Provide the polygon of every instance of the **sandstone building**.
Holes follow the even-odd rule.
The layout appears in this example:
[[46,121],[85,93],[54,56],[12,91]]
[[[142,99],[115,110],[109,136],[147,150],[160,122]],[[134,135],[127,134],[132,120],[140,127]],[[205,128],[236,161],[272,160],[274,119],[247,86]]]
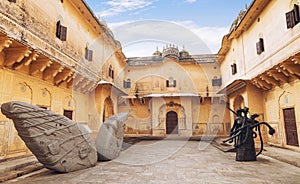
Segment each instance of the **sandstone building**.
[[[93,136],[97,133],[101,124],[110,116],[119,112],[129,112],[129,117],[125,129],[126,136],[154,136],[165,137],[170,135],[179,137],[220,136],[227,136],[235,116],[226,109],[226,104],[235,110],[240,107],[249,106],[250,112],[260,114],[261,121],[269,122],[276,130],[275,136],[266,138],[268,142],[276,145],[299,150],[299,115],[300,101],[298,95],[300,88],[300,77],[299,12],[300,0],[280,1],[254,0],[248,9],[242,11],[232,25],[228,34],[224,36],[221,47],[218,54],[192,55],[187,51],[174,45],[166,45],[162,51],[155,51],[152,56],[125,58],[119,42],[115,40],[112,33],[103,22],[96,17],[84,0],[55,0],[51,1],[41,0],[2,0],[0,7],[0,103],[14,100],[30,103],[66,116],[86,126]],[[0,159],[28,154],[29,152],[15,130],[12,122],[0,114]]]
[[[268,142],[276,145],[299,150],[299,135],[300,126],[299,122],[300,116],[300,100],[299,96],[300,88],[300,84],[299,80],[300,76],[300,34],[299,0],[276,1],[264,0],[254,0],[248,9],[241,11],[238,17],[234,22],[228,34],[224,36],[221,48],[218,53],[218,63],[219,61],[222,77],[222,85],[219,94],[225,94],[232,110],[240,107],[249,106],[251,113],[259,113],[261,120],[268,122],[276,129],[276,135],[268,138]],[[231,123],[234,118],[231,114]]]
[[[122,81],[115,81],[119,72],[125,64],[125,58],[120,48],[120,43],[114,39],[111,32],[104,23],[99,21],[84,1],[66,0],[56,0],[52,1],[42,0],[2,0],[0,6],[0,103],[11,101],[21,101],[37,105],[68,117],[89,127],[92,134],[99,130],[99,122],[103,120],[101,115],[105,108],[112,108],[110,102],[115,99],[119,92],[112,95],[106,91],[114,87],[110,84],[99,84],[100,80],[110,81],[122,88]],[[0,119],[0,158],[6,158],[25,154],[29,152],[25,145],[19,137],[11,121],[1,114]],[[106,111],[105,116],[111,115],[114,111]],[[95,101],[97,95],[97,108]]]
[[225,107],[226,103],[216,92],[221,84],[219,66],[216,60],[216,55],[212,54],[202,55],[190,55],[187,51],[183,50],[179,51],[178,47],[174,45],[167,45],[162,52],[157,50],[152,56],[146,57],[136,57],[127,59],[127,67],[124,68],[124,86],[128,95],[121,97],[121,101],[119,104],[119,111],[128,111],[130,112],[125,131],[128,136],[167,136],[171,134],[178,136],[205,136],[226,135],[230,129],[229,114]]

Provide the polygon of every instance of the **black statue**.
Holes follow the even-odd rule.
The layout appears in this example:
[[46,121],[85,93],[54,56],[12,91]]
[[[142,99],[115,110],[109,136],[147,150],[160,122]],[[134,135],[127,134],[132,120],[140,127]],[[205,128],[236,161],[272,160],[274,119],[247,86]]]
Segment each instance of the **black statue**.
[[[260,115],[256,114],[252,114],[249,119],[248,116],[249,108],[245,107],[244,109],[240,109],[235,112],[230,109],[235,114],[237,115],[236,120],[235,118],[234,124],[230,132],[230,138],[222,142],[230,142],[230,143],[234,141],[234,145],[236,150],[236,161],[256,161],[256,157],[262,152],[263,148],[263,141],[260,128],[261,125],[266,125],[269,129],[269,134],[272,135],[276,132],[275,131],[268,123],[264,122],[259,122],[255,119]],[[255,151],[254,138],[258,137],[257,136],[257,133],[253,131],[254,127],[256,129],[259,135],[261,146],[260,150],[257,154]]]

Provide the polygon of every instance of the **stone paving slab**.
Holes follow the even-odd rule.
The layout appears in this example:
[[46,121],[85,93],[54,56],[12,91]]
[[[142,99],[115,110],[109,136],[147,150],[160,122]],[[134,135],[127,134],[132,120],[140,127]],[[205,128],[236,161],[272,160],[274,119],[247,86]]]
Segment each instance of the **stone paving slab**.
[[185,183],[256,183],[300,183],[300,168],[294,166],[263,155],[259,156],[257,162],[235,162],[235,153],[229,152],[225,153],[214,147],[209,142],[197,141],[159,140],[161,141],[142,141],[137,143],[121,153],[121,155],[117,160],[106,162],[98,162],[95,167],[83,170],[65,174],[60,174],[50,171],[31,176],[31,177],[15,179],[5,183],[22,183],[49,184],[72,183],[77,184],[85,183],[89,184],[100,183],[140,183],[170,183],[174,184]]
[[[293,151],[288,149],[277,147],[276,146],[264,145],[264,148],[262,154],[281,161],[288,163],[297,167],[300,167],[300,152]],[[234,152],[235,151],[234,148],[233,143],[231,144],[225,143],[225,144],[221,141],[226,140],[221,138],[222,139],[216,139],[211,142],[211,146],[212,145],[217,148],[224,152],[232,151]],[[260,148],[260,145],[256,145],[256,152],[258,152]]]
[[[265,149],[262,153],[262,154],[276,159],[293,165],[299,167],[300,167],[300,152],[298,152],[286,149],[270,146],[265,146],[264,149]],[[300,181],[299,182],[300,184]]]

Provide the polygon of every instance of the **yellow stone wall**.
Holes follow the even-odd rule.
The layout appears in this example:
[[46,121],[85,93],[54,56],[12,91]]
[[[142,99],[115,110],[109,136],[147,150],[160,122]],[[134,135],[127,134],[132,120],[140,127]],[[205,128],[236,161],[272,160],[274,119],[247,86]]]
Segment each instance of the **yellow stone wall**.
[[[215,97],[216,91],[220,88],[217,86],[212,86],[212,78],[220,78],[219,68],[218,64],[211,62],[197,64],[193,62],[179,62],[172,58],[164,58],[161,63],[153,63],[145,65],[128,65],[124,70],[124,80],[130,79],[131,83],[131,88],[125,90],[129,93],[129,97],[124,97],[123,101],[119,106],[119,111],[130,111],[125,131],[126,135],[141,135],[166,136],[166,114],[171,111],[177,112],[178,120],[179,135],[184,136],[200,136],[206,133],[206,135],[224,135],[227,133],[226,124],[230,123],[228,110],[225,110],[225,103],[222,104],[220,97]],[[169,77],[173,77],[176,82],[176,87],[166,87],[166,80],[169,80]],[[135,96],[136,89],[138,89],[139,100]],[[200,103],[200,97],[192,95],[200,95],[202,99]],[[174,97],[170,96],[174,93]],[[144,58],[139,58],[143,61]],[[198,126],[197,130],[194,129]]]
[[265,121],[269,122],[275,129],[278,132],[274,134],[276,135],[274,136],[269,136],[270,142],[280,145],[286,145],[286,137],[284,124],[283,109],[290,108],[295,108],[295,115],[297,127],[298,137],[299,139],[300,133],[299,135],[300,129],[300,121],[299,123],[300,117],[299,118],[300,100],[298,93],[299,95],[300,89],[300,84],[299,80],[294,82],[289,84],[285,84],[282,88],[276,88],[267,92],[265,92],[263,96],[265,103],[266,101],[264,108],[266,112]]
[[[231,108],[235,107],[235,102],[239,100],[241,96],[243,99],[243,105],[248,106],[251,114],[256,113],[261,116],[257,120],[269,122],[275,128],[276,132],[274,136],[268,136],[268,142],[282,146],[286,146],[286,139],[283,115],[283,109],[292,107],[295,108],[296,120],[296,124],[298,132],[298,140],[300,140],[299,133],[300,127],[299,118],[299,100],[296,95],[299,91],[299,64],[290,59],[294,57],[299,60],[300,45],[299,47],[300,38],[299,34],[300,28],[300,23],[289,29],[288,30],[286,20],[286,13],[290,11],[294,8],[294,4],[300,5],[300,0],[276,1],[263,1],[256,1],[245,16],[240,24],[241,26],[233,30],[229,35],[225,36],[218,56],[223,80],[223,84],[221,88],[233,89],[235,84],[234,80],[242,79],[246,81],[246,86],[242,89],[237,90],[233,93],[227,94]],[[274,80],[269,80],[268,83],[261,81],[262,88],[252,85],[253,81],[260,80],[260,77],[268,78],[268,71],[274,72],[282,77]],[[259,40],[259,38],[263,38],[264,42],[264,52],[257,54],[256,44]],[[231,75],[231,66],[234,62],[237,66],[237,74]],[[295,68],[294,72],[289,71],[281,64],[289,65]],[[262,9],[261,13],[255,14],[257,8]],[[231,114],[231,123],[235,119]],[[260,3],[267,6],[259,6]],[[297,149],[297,147],[292,148]]]
[[[136,83],[134,82],[143,83],[146,90],[152,92],[166,93],[171,92],[177,92],[198,93],[205,97],[207,91],[206,88],[209,87],[209,92],[214,92],[217,90],[211,86],[211,79],[215,77],[219,78],[220,76],[218,65],[214,63],[197,64],[191,63],[193,62],[181,64],[171,59],[165,59],[162,64],[152,64],[148,66],[128,66],[125,68],[124,77],[126,79],[130,79],[133,86]],[[177,84],[175,88],[166,89],[166,82],[171,76],[176,80]],[[135,89],[135,86],[134,86],[126,92],[133,92],[129,90]]]
[[[73,120],[80,122],[88,122],[87,114],[89,113],[88,107],[89,105],[89,94],[85,95],[72,91],[72,89],[68,89],[54,86],[50,83],[42,80],[37,79],[34,77],[6,69],[0,69],[0,103],[4,103],[10,101],[21,101],[40,106],[45,107],[59,114],[63,114],[64,110],[73,110]],[[20,154],[23,152],[29,152],[21,140],[16,131],[11,120],[7,119],[1,112],[0,115],[0,124],[1,128],[0,135],[1,145],[0,150],[1,154],[0,156],[5,156],[9,155]]]
[[[122,89],[122,83],[120,78],[123,78],[121,70],[124,66],[125,62],[125,58],[120,47],[120,43],[116,41],[104,22],[98,21],[82,1],[64,0],[63,3],[59,0],[49,1],[43,0],[39,1],[31,0],[19,0],[14,3],[3,1],[0,2],[0,23],[1,37],[4,41],[0,45],[0,104],[13,100],[25,102],[40,106],[45,107],[59,114],[63,114],[64,109],[73,111],[73,120],[82,124],[87,125],[93,135],[98,131],[101,124],[104,101],[106,97],[111,96],[114,106],[114,113],[117,112],[117,98],[119,90],[115,96],[101,91],[101,87],[96,88],[97,84],[100,80],[110,81],[115,85]],[[5,158],[30,153],[23,142],[17,134],[12,122],[0,114],[0,158]],[[14,64],[19,62],[22,63],[23,59],[27,59],[33,55],[37,58],[27,65],[23,64],[18,68],[13,68],[12,65],[7,65],[8,58],[7,53],[14,51],[20,61],[13,60]],[[67,38],[65,42],[56,37],[56,24],[59,20],[62,25],[67,27]],[[93,51],[93,60],[88,62],[85,58],[85,47]],[[112,64],[114,69],[115,79],[107,78],[108,70],[106,66]],[[61,82],[55,83],[59,75],[64,75],[64,72],[71,72],[66,76],[61,78]],[[45,78],[45,72],[48,70],[57,72],[52,73]],[[33,68],[36,68],[36,72],[32,73]],[[21,53],[24,49],[28,52]]]
[[[288,1],[271,1],[255,19],[249,28],[243,31],[241,35],[236,37],[234,35],[238,33],[233,32],[229,40],[229,45],[222,47],[228,47],[229,49],[225,56],[225,59],[221,61],[220,67],[223,80],[223,88],[237,79],[250,79],[279,63],[285,59],[299,51],[299,46],[300,36],[299,38],[300,24],[296,25],[293,29],[287,29],[286,24],[285,13],[293,9],[293,3],[299,4],[299,1],[286,0]],[[258,42],[259,38],[264,38],[264,52],[259,55],[256,52],[256,42]],[[231,73],[231,69],[230,64],[237,63],[237,74],[233,75]],[[243,21],[251,22],[253,20],[247,19]]]

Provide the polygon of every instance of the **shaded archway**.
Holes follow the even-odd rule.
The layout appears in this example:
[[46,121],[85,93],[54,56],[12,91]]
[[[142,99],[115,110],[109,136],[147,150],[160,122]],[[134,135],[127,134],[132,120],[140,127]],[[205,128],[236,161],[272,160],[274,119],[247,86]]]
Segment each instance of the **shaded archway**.
[[243,96],[239,95],[235,98],[233,106],[235,111],[240,108],[244,108],[245,106],[244,100]]
[[114,114],[113,105],[113,103],[110,97],[107,97],[104,102],[103,115],[103,122],[108,119],[108,118]]
[[167,113],[166,118],[166,134],[178,134],[178,116],[176,112],[172,111],[171,111]]

